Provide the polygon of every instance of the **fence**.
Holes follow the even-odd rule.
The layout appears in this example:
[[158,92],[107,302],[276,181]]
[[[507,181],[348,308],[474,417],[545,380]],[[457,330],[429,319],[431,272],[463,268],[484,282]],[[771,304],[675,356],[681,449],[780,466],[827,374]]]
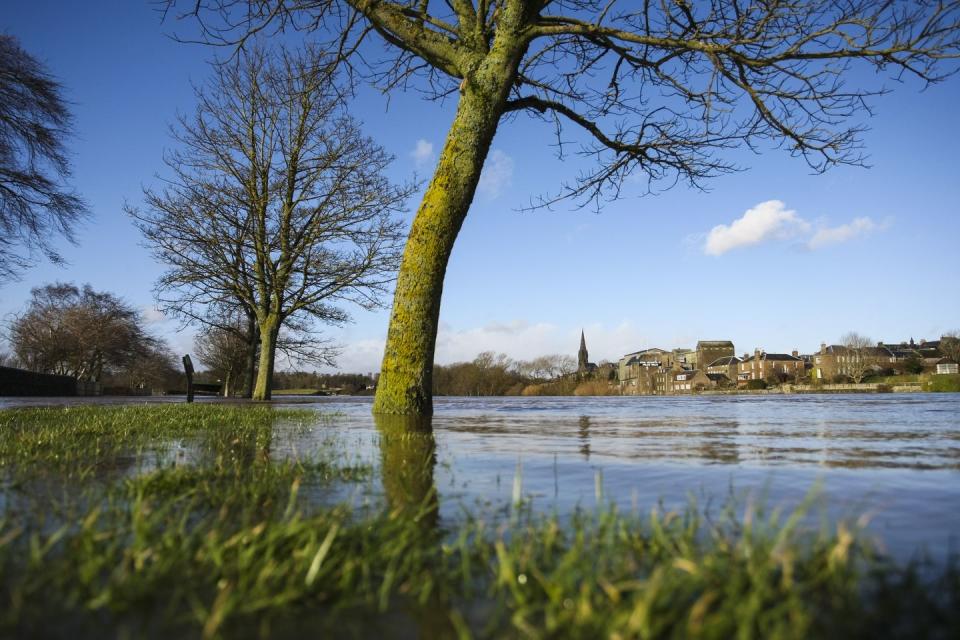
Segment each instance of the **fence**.
[[78,383],[73,377],[31,372],[24,370],[6,367],[0,367],[0,396],[74,396],[78,394]]

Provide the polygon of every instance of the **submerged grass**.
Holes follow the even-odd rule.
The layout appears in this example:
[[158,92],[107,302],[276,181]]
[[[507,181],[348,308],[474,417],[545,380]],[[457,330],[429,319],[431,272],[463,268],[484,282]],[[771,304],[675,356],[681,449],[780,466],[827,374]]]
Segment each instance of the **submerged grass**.
[[[371,471],[330,449],[302,459],[274,459],[269,452],[274,420],[307,421],[306,415],[260,408],[187,406],[20,411],[0,413],[0,463],[7,474],[21,480],[0,492],[0,635],[8,637],[278,637],[303,635],[394,637],[675,638],[960,637],[960,577],[952,567],[927,576],[877,559],[850,524],[815,532],[802,527],[804,508],[784,519],[756,514],[738,518],[732,509],[711,522],[694,507],[683,513],[625,514],[612,507],[580,512],[564,520],[517,508],[510,520],[494,521],[467,516],[455,522],[439,521],[432,475],[433,444],[430,435],[383,436],[383,466],[406,465],[401,469],[384,469],[387,501],[385,508],[359,512],[344,504],[320,506],[298,499],[304,487],[364,479]],[[172,438],[193,438],[202,452],[193,464],[170,464],[103,483],[92,470],[109,465],[110,454],[152,450]],[[24,489],[40,473],[81,479],[78,490],[59,500]],[[413,478],[422,466],[429,479]]]

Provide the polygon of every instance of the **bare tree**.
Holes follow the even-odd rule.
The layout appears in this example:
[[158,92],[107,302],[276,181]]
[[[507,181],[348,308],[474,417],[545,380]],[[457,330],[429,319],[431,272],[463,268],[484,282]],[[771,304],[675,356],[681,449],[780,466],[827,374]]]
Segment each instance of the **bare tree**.
[[233,330],[224,329],[218,327],[208,326],[195,341],[195,346],[199,360],[222,381],[222,392],[225,397],[230,397],[234,391],[234,385],[241,380],[245,369],[248,363],[247,356],[249,341],[245,335],[242,327],[238,326]]
[[874,353],[876,348],[871,339],[855,332],[850,332],[841,337],[842,353],[837,357],[841,358],[841,371],[850,377],[857,384],[861,383],[866,374],[871,371],[877,359]]
[[956,330],[945,333],[941,338],[940,343],[940,353],[946,358],[956,363],[960,363],[960,330]]
[[572,356],[561,354],[552,354],[537,357],[529,361],[517,362],[515,366],[519,374],[533,381],[544,382],[564,377],[573,373],[577,370],[577,361]]
[[[252,398],[259,355],[260,337],[255,313],[240,302],[236,301],[213,303],[198,309],[187,299],[172,298],[163,305],[165,310],[183,321],[185,325],[200,325],[202,335],[211,332],[233,334],[233,339],[243,341],[245,345],[244,362],[242,369],[242,380],[235,378],[233,382],[234,390],[239,389],[239,394],[246,398]],[[194,313],[198,310],[203,312],[201,316]]]
[[[867,99],[881,90],[851,86],[850,66],[858,61],[900,77],[912,76],[929,83],[939,80],[960,49],[957,0],[878,1],[874,0],[824,0],[752,2],[734,0],[637,2],[629,0],[262,0],[213,0],[204,3],[182,2],[184,14],[198,17],[203,41],[239,46],[254,34],[289,28],[305,29],[331,41],[352,73],[367,74],[385,90],[406,87],[418,77],[432,97],[458,96],[457,109],[435,171],[412,226],[399,275],[374,411],[380,413],[431,414],[431,375],[443,282],[449,256],[474,196],[485,159],[501,120],[524,112],[553,126],[560,154],[567,154],[570,126],[586,141],[579,150],[597,164],[557,194],[597,201],[618,195],[625,179],[635,172],[653,182],[701,184],[707,178],[735,168],[721,153],[738,145],[757,150],[773,144],[803,158],[817,172],[837,164],[861,164],[859,118],[868,108]],[[383,65],[362,66],[364,61],[385,59],[380,53],[362,51],[368,36],[378,36],[392,54]]]
[[71,118],[62,94],[63,88],[34,57],[22,49],[14,37],[0,33],[0,282],[14,278],[32,263],[35,254],[39,252],[55,263],[63,261],[50,242],[55,233],[73,241],[74,226],[87,214],[83,201],[63,184],[71,174],[64,142],[70,133]]
[[22,366],[34,371],[66,375],[82,381],[99,382],[106,372],[120,371],[132,366],[139,360],[153,356],[165,350],[160,341],[148,334],[138,311],[110,293],[94,291],[88,284],[81,289],[72,284],[56,283],[33,289],[27,311],[12,321],[10,341]]
[[136,357],[123,367],[111,371],[105,378],[104,384],[119,387],[125,387],[134,390],[165,390],[182,386],[183,374],[178,362],[166,343],[160,340],[156,340],[145,347],[142,354]]
[[163,191],[145,190],[146,209],[128,208],[158,259],[169,266],[156,288],[160,306],[199,320],[211,305],[236,307],[255,320],[261,348],[253,399],[269,399],[278,341],[286,327],[285,351],[296,359],[329,365],[334,355],[329,344],[310,334],[312,323],[342,324],[350,317],[342,302],[368,309],[381,305],[380,297],[394,280],[402,240],[401,221],[396,217],[412,187],[394,187],[383,174],[391,158],[360,131],[359,126],[344,111],[333,67],[315,50],[271,56],[263,48],[251,47],[229,62],[215,67],[212,83],[197,91],[198,107],[192,119],[182,118],[176,136],[183,149],[166,159],[174,176]]

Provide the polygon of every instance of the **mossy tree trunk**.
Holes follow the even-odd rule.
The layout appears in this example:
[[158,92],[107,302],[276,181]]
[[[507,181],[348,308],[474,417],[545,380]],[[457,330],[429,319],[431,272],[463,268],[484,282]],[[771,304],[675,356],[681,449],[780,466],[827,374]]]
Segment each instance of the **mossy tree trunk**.
[[259,331],[255,316],[251,314],[248,317],[246,363],[245,376],[243,390],[243,398],[252,398],[256,378],[257,356],[259,340]]
[[256,401],[263,401],[270,400],[272,396],[271,388],[274,369],[277,339],[281,322],[279,316],[271,313],[258,322],[260,338],[260,354],[255,387],[254,387],[252,399]]
[[384,356],[373,409],[376,414],[432,415],[432,370],[445,271],[456,239],[473,199],[485,161],[504,109],[522,51],[495,47],[464,80],[459,104],[433,176],[412,224],[399,271]]

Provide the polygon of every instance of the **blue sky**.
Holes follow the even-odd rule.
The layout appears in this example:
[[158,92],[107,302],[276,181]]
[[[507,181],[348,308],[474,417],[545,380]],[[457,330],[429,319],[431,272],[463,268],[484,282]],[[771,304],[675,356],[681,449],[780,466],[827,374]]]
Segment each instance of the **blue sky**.
[[[501,126],[477,197],[455,247],[446,279],[437,354],[439,363],[467,359],[488,348],[520,359],[553,352],[575,353],[583,326],[592,360],[613,359],[638,348],[691,346],[699,339],[732,339],[739,351],[811,351],[853,329],[878,340],[929,339],[960,326],[960,178],[955,157],[960,141],[955,106],[960,103],[960,77],[922,92],[914,84],[885,83],[895,91],[874,101],[876,113],[864,138],[871,169],[839,167],[823,175],[811,175],[804,163],[776,150],[727,156],[749,170],[711,180],[708,193],[681,187],[643,198],[640,183],[597,213],[561,205],[552,211],[519,212],[532,196],[551,193],[577,169],[552,157],[550,129],[523,116]],[[193,110],[192,83],[205,80],[211,48],[174,42],[169,35],[176,25],[163,23],[148,2],[113,0],[91,3],[9,0],[0,6],[0,24],[64,83],[75,117],[76,135],[72,142],[74,185],[89,204],[94,217],[79,233],[79,247],[64,247],[68,268],[39,264],[20,281],[0,286],[0,318],[23,309],[31,287],[55,280],[85,283],[119,294],[146,313],[156,331],[167,337],[178,352],[191,350],[192,334],[153,312],[151,288],[162,269],[139,244],[139,234],[122,212],[123,202],[140,203],[142,185],[152,185],[171,142],[167,128],[177,114]],[[397,179],[429,175],[456,105],[425,102],[418,95],[395,93],[389,99],[365,89],[351,107],[368,132],[397,157],[390,173]],[[374,371],[379,366],[389,313],[356,311],[354,324],[329,332],[345,346],[340,366],[347,371]],[[875,86],[880,80],[868,71],[853,80]]]

